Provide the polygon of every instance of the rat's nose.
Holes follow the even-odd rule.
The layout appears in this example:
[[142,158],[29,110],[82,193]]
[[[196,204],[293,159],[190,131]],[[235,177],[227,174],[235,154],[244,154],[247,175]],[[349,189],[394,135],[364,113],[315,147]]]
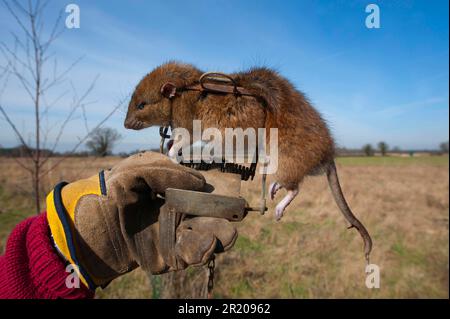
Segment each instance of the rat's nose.
[[130,118],[132,119],[126,119],[124,123],[125,128],[130,129],[136,130],[140,130],[140,129],[144,128],[144,123],[134,118]]
[[125,128],[128,129],[132,129],[134,127],[134,123],[135,121],[131,119],[126,119],[124,123]]

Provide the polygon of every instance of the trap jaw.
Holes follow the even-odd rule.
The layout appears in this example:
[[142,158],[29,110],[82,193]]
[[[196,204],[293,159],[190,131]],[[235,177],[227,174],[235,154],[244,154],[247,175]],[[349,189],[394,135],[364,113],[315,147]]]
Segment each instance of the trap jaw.
[[205,192],[168,188],[165,193],[165,204],[162,206],[159,218],[160,236],[160,247],[162,256],[167,264],[174,269],[179,269],[180,265],[177,260],[175,252],[176,236],[176,231],[177,227],[183,218],[196,216],[207,217],[223,218],[233,222],[242,221],[250,211],[259,211],[259,208],[250,207],[245,199],[240,196],[241,186],[241,175],[233,173],[224,173],[216,170],[202,172],[206,182]]
[[[234,163],[226,162],[224,158],[220,163],[213,162],[211,163],[207,163],[202,160],[201,162],[196,162],[192,160],[187,162],[184,161],[179,164],[193,168],[197,170],[204,171],[218,170],[222,173],[234,174],[239,175],[242,181],[253,180],[255,175],[258,162],[258,150],[256,150],[253,160],[249,167]],[[253,211],[259,211],[261,215],[264,215],[267,210],[266,201],[266,195],[267,163],[263,164],[263,172],[261,175],[262,180],[259,207],[250,209]],[[160,143],[160,153],[164,153],[164,146],[165,140],[171,137],[168,133],[169,127],[167,126],[161,126],[159,129],[159,133],[161,138]],[[217,176],[220,180],[223,176]],[[213,180],[212,183],[216,183]]]

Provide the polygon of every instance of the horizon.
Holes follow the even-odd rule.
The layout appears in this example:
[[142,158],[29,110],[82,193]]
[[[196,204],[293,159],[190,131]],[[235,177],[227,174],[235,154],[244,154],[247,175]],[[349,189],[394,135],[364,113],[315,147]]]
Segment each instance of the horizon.
[[[85,125],[91,128],[108,113],[117,102],[129,95],[143,76],[165,61],[178,60],[194,64],[205,71],[235,72],[256,65],[274,67],[308,97],[327,122],[338,146],[342,148],[359,149],[366,145],[384,141],[392,148],[399,147],[403,150],[437,150],[440,143],[449,141],[448,1],[400,1],[394,2],[382,1],[284,2],[282,6],[268,1],[219,1],[214,4],[204,1],[166,3],[162,1],[104,2],[73,1],[80,9],[80,29],[66,29],[53,46],[61,70],[81,56],[85,56],[69,75],[78,94],[82,93],[98,75],[98,79],[87,104],[88,120],[83,124],[83,114],[77,114],[69,124],[56,151],[64,152],[76,144]],[[0,102],[27,140],[33,140],[33,117],[31,103],[17,81],[11,79],[0,97]],[[157,148],[160,140],[157,127],[139,131],[126,130],[123,126],[126,107],[122,107],[104,125],[116,129],[123,137],[113,153],[130,152],[138,149]],[[64,119],[71,102],[71,95],[62,98],[48,113],[49,141],[55,140],[58,126]],[[19,32],[18,26],[1,3],[0,18],[0,41],[8,45],[14,44],[10,32]],[[381,28],[367,30],[365,6],[375,2],[380,8]],[[11,147],[19,144],[13,132],[0,116],[0,146]],[[64,10],[66,3],[51,1],[46,12],[45,21],[49,27],[60,10]],[[62,92],[62,88],[57,88],[48,94],[48,101],[55,100]],[[0,54],[0,66],[5,64],[5,58]],[[63,22],[68,13],[63,13]]]
[[[445,152],[438,146],[434,148],[425,149],[405,149],[398,147],[393,147],[388,144],[387,153],[405,153],[414,152],[447,153],[449,152]],[[113,156],[119,156],[123,153],[128,154],[145,151],[159,151],[159,145],[153,147],[144,149],[140,149],[137,147],[127,152],[122,150],[123,151],[116,151],[114,149],[110,155]],[[347,151],[353,153],[359,152],[363,152],[363,148],[367,144],[357,148],[350,148],[338,146],[336,148],[336,152],[339,157],[339,153],[343,151]],[[78,155],[86,153],[90,153],[90,151],[86,149],[80,149],[73,153],[69,150],[65,151],[60,151],[57,150],[51,153],[57,155],[71,154]],[[23,147],[20,143],[14,146],[6,147],[0,144],[0,150],[14,150],[19,149]],[[373,148],[374,154],[381,152],[376,144],[370,144]],[[41,152],[51,151],[48,149],[41,149]],[[34,148],[32,147],[29,149],[34,150]]]

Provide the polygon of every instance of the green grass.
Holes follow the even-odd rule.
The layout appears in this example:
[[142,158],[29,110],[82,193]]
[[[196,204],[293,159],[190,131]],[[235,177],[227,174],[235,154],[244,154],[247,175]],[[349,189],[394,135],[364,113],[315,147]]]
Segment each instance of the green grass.
[[18,202],[22,200],[19,198],[15,198],[10,194],[6,193],[3,188],[0,187],[0,203],[2,203],[1,207],[0,216],[0,254],[3,253],[4,247],[6,245],[6,241],[11,231],[15,226],[26,218],[33,215],[34,210],[32,208],[28,209],[23,207],[25,205],[19,205]]
[[424,253],[417,249],[414,249],[406,246],[403,242],[404,241],[396,241],[392,246],[392,251],[399,257],[402,262],[404,262],[409,265],[422,265],[427,262]]
[[283,283],[282,289],[287,298],[308,298],[308,291],[307,287],[305,287],[303,283],[292,283],[287,280],[286,279]]
[[248,279],[243,279],[241,280],[236,282],[231,288],[231,290],[232,294],[236,296],[236,298],[240,298],[241,297],[249,294],[253,292],[254,289],[252,287]]
[[239,235],[235,243],[235,247],[237,251],[240,251],[244,253],[257,252],[261,252],[263,248],[263,247],[259,242],[250,240],[249,238],[243,235]]
[[0,214],[0,254],[3,253],[4,247],[6,244],[7,239],[11,231],[15,226],[28,217],[31,216],[29,211],[15,210]]
[[379,156],[373,156],[371,157],[341,157],[337,158],[337,163],[344,165],[358,165],[365,166],[367,165],[384,166],[422,165],[443,166],[449,166],[449,156],[433,156],[411,157],[397,157],[387,156],[383,157]]
[[159,277],[155,276],[149,277],[142,269],[138,268],[114,280],[104,289],[96,289],[96,298],[102,299],[113,298],[125,298],[129,299],[144,298],[160,298],[161,288],[161,281]]

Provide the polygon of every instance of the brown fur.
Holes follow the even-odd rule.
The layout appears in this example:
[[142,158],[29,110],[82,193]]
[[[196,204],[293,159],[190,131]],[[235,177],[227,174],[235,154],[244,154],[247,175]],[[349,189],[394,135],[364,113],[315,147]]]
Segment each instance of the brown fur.
[[[165,82],[172,82],[179,88],[196,83],[203,72],[191,65],[171,62],[158,67],[150,73],[138,84],[130,102],[125,126],[138,122],[135,127],[139,129],[155,125],[169,125],[171,119],[172,128],[183,127],[192,132],[192,121],[196,119],[202,121],[202,128],[215,127],[220,129],[241,127],[245,129],[249,127],[256,128],[262,127],[271,128],[278,128],[279,166],[276,179],[286,189],[295,189],[306,175],[315,173],[325,165],[333,161],[334,153],[334,144],[328,128],[318,112],[313,108],[301,92],[295,89],[291,83],[274,71],[266,68],[254,68],[245,72],[231,74],[238,84],[263,97],[264,102],[253,97],[244,96],[238,97],[231,94],[207,94],[202,97],[200,92],[190,91],[178,93],[176,97],[170,100],[161,96],[160,89]],[[142,102],[147,103],[143,110],[139,110],[135,107]]]

